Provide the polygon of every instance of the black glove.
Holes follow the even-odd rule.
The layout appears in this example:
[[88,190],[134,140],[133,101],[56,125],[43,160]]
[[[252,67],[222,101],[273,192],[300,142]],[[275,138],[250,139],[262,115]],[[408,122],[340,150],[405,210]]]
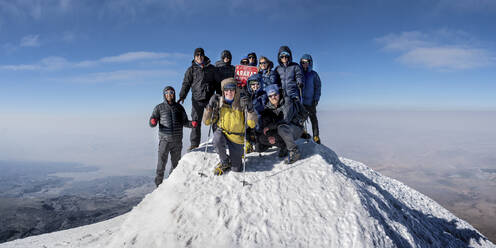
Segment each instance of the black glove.
[[252,103],[249,97],[247,96],[242,96],[240,99],[240,105],[242,109],[246,109],[250,111],[251,111],[253,107],[252,104]]
[[218,105],[218,101],[220,97],[220,95],[216,94],[214,94],[210,99],[208,105],[210,108],[215,109]]
[[318,105],[318,101],[316,100],[313,101],[313,106],[317,106]]
[[297,86],[299,89],[303,89],[303,85],[304,86],[303,82],[297,82]]

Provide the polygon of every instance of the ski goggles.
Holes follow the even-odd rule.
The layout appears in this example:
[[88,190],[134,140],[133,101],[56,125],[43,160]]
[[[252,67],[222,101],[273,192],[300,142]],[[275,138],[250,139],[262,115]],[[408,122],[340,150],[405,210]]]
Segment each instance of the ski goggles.
[[301,63],[304,64],[308,64],[311,62],[308,60],[301,60]]
[[252,85],[259,85],[259,82],[257,81],[251,81],[247,84]]
[[264,61],[259,63],[260,65],[264,65],[268,64],[268,63]]
[[171,90],[168,90],[163,93],[166,95],[174,95],[175,93],[175,92]]

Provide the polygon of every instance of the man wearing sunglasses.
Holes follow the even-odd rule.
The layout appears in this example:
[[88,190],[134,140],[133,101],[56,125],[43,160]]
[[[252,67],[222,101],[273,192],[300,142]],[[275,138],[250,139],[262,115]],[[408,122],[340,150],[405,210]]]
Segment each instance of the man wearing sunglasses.
[[189,121],[186,113],[183,107],[175,101],[175,91],[173,87],[166,86],[163,91],[164,101],[156,106],[153,111],[148,124],[152,127],[159,125],[159,136],[160,140],[159,144],[158,161],[157,165],[155,183],[157,187],[162,183],[164,176],[165,169],[169,153],[171,157],[171,169],[169,175],[175,169],[181,156],[183,132],[183,127],[191,128],[195,126]]
[[318,104],[321,94],[321,81],[319,76],[317,72],[312,69],[313,65],[313,61],[311,55],[305,53],[300,60],[300,64],[303,69],[305,78],[305,84],[302,91],[302,102],[306,110],[308,111],[310,119],[312,125],[313,139],[316,143],[320,144],[318,121],[316,112],[316,108]]
[[252,53],[249,53],[247,57],[248,59],[249,64],[247,65],[252,66],[257,66],[257,56],[255,52],[250,52]]
[[[233,78],[228,78],[221,81],[222,91],[222,96],[213,95],[204,113],[203,118],[205,125],[211,125],[216,124],[218,128],[214,131],[213,138],[213,144],[219,157],[220,161],[214,170],[214,175],[221,175],[230,170],[237,172],[242,171],[242,159],[246,130],[247,127],[254,128],[257,121],[257,117],[253,110],[250,100],[247,96],[240,97],[240,90],[237,86],[237,81]],[[226,145],[229,150],[229,155],[227,155]]]
[[304,85],[304,76],[300,65],[292,61],[292,56],[290,48],[287,46],[281,46],[278,53],[278,60],[279,64],[275,69],[281,81],[281,85],[283,90],[284,96],[287,96],[293,99],[301,100],[300,91]]
[[297,100],[281,96],[280,91],[277,85],[274,84],[267,86],[266,91],[268,98],[264,111],[261,113],[262,119],[263,135],[259,135],[259,143],[270,146],[274,145],[280,147],[279,157],[283,157],[287,156],[289,150],[289,155],[284,161],[289,164],[296,162],[301,156],[295,141],[300,137],[303,132],[303,124],[306,118],[301,114],[302,112],[300,108],[301,104]]
[[191,66],[187,70],[185,73],[183,82],[179,97],[179,103],[183,104],[186,97],[191,88],[192,94],[192,107],[191,116],[192,120],[196,125],[192,130],[190,136],[190,141],[191,145],[188,149],[188,152],[199,146],[201,138],[201,122],[204,109],[208,103],[209,100],[216,90],[219,89],[216,75],[217,71],[215,67],[210,64],[210,59],[206,57],[202,48],[196,48],[194,52],[194,59]]

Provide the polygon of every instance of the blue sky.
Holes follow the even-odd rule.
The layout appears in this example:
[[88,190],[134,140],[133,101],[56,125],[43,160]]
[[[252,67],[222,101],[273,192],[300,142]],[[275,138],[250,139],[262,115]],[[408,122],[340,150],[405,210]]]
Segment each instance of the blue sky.
[[[297,60],[304,53],[313,54],[315,67],[323,81],[323,96],[319,109],[363,109],[496,110],[496,35],[494,31],[496,20],[496,2],[488,0],[389,1],[385,0],[357,1],[174,1],[145,0],[141,1],[122,0],[82,1],[60,0],[0,0],[0,112],[22,114],[112,115],[126,113],[148,113],[162,100],[161,91],[165,85],[173,85],[176,89],[180,88],[185,70],[191,64],[193,49],[202,46],[212,61],[217,61],[223,48],[231,50],[235,62],[252,50],[274,60],[279,46],[288,44]],[[190,104],[188,99],[186,105],[188,112]]]

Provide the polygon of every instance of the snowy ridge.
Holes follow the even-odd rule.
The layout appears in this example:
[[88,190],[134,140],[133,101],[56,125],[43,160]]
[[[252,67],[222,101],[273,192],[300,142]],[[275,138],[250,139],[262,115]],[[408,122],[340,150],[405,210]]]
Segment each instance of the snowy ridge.
[[[429,198],[397,181],[381,175],[358,162],[338,157],[333,151],[324,146],[311,143],[299,143],[303,155],[301,160],[291,165],[284,164],[274,149],[260,156],[256,153],[248,154],[246,180],[250,185],[242,187],[243,174],[231,172],[223,176],[213,176],[212,169],[218,161],[216,154],[210,149],[204,161],[202,148],[184,155],[175,171],[160,187],[150,194],[126,216],[123,222],[115,222],[118,226],[94,224],[94,232],[100,234],[89,237],[82,232],[80,237],[64,238],[64,233],[75,229],[60,232],[60,240],[56,242],[44,237],[58,233],[37,236],[4,244],[0,247],[468,247],[496,247],[469,224],[458,218]],[[203,164],[206,177],[201,177],[197,174]]]

